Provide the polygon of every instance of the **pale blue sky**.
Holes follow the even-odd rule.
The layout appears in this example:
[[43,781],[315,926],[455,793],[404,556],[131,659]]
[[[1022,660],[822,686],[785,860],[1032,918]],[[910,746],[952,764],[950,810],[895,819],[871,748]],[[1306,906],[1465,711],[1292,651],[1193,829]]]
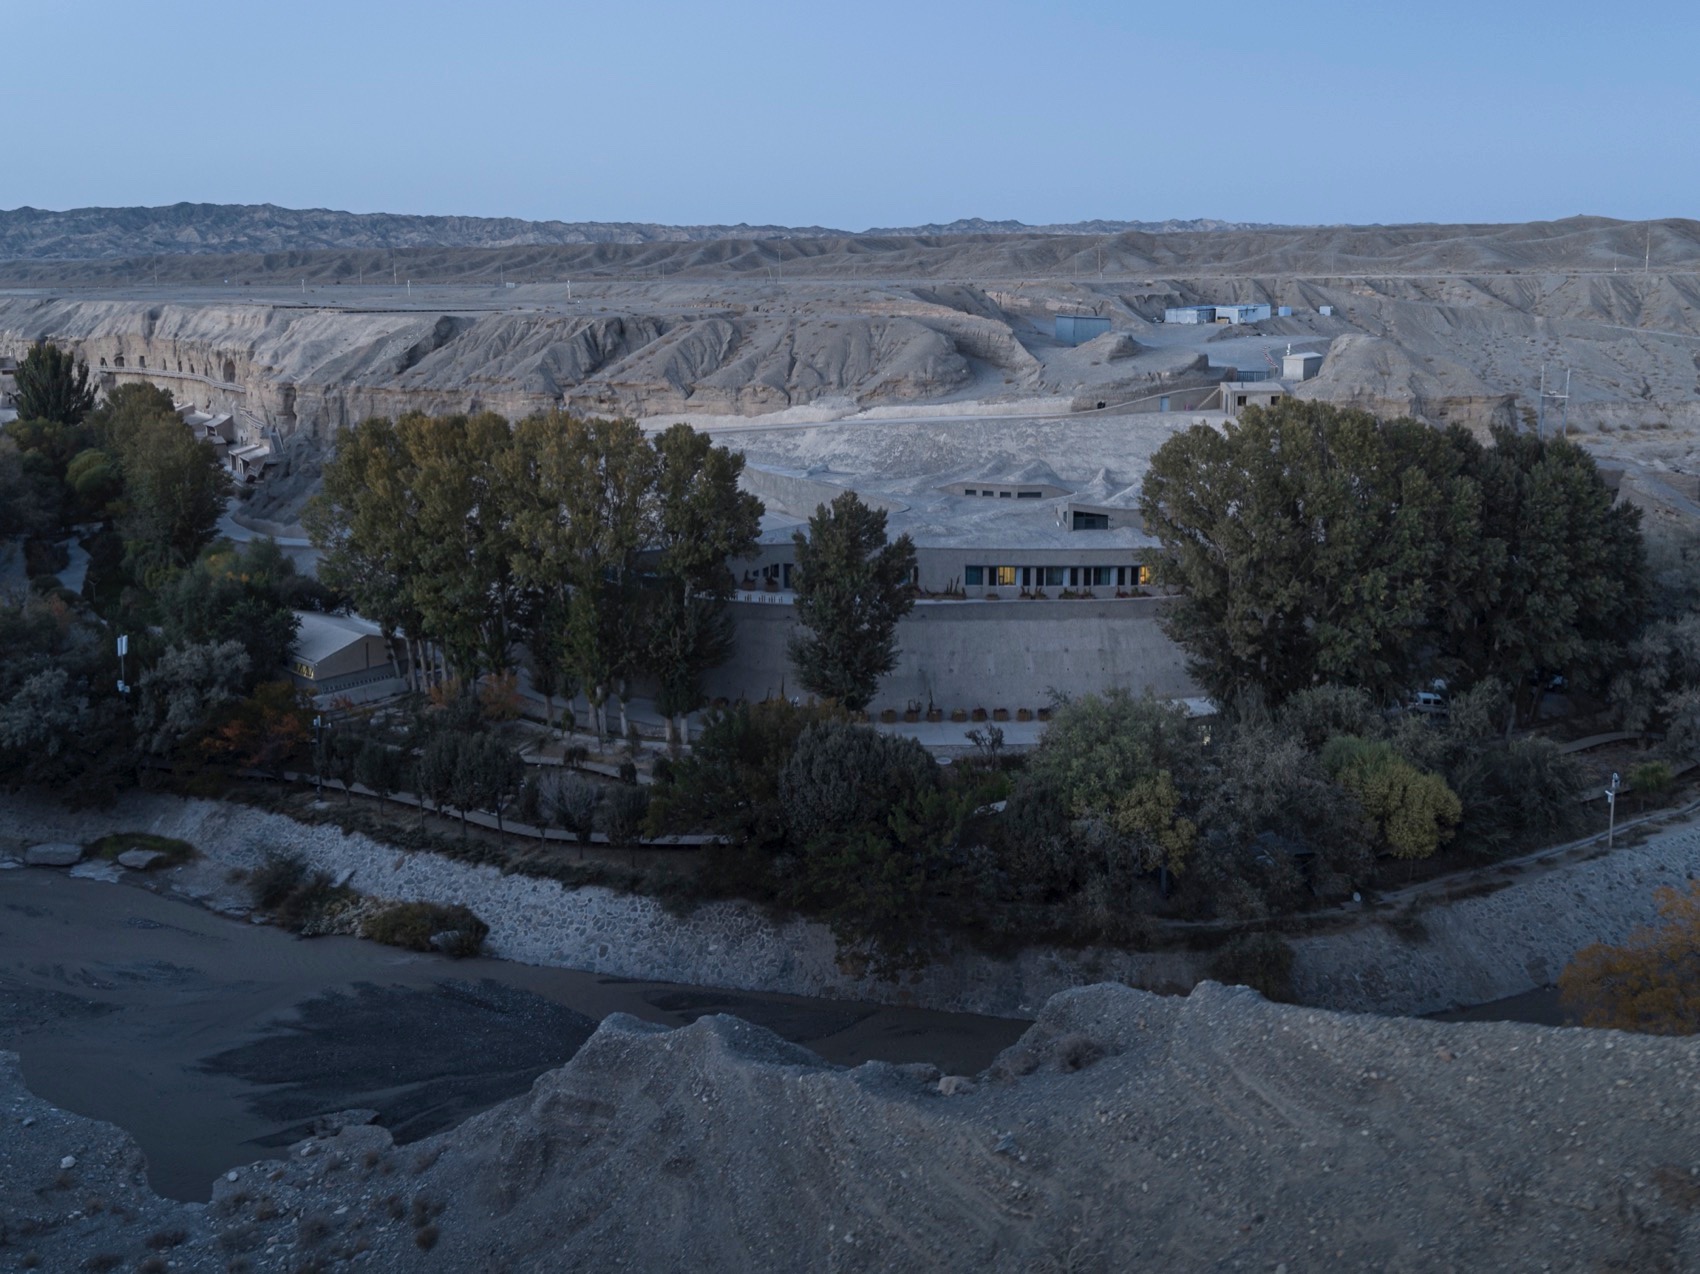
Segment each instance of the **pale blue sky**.
[[0,109],[10,141],[0,165],[0,207],[162,204],[182,200],[587,220],[820,224],[852,229],[980,216],[1033,222],[1204,216],[1274,222],[1510,221],[1591,213],[1632,218],[1700,214],[1700,78],[1694,70],[1700,8],[1690,3],[1234,3],[909,0],[905,3],[545,3],[541,0],[407,1],[0,0]]

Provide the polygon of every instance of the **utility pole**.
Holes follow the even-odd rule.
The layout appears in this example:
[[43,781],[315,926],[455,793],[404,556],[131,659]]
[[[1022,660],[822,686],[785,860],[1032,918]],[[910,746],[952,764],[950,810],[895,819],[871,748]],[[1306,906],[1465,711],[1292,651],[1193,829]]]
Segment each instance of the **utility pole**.
[[1610,785],[1605,791],[1605,795],[1608,802],[1608,850],[1614,846],[1615,825],[1615,801],[1620,785],[1620,775],[1614,771],[1611,776]]
[[1568,402],[1570,394],[1570,385],[1571,369],[1566,367],[1565,389],[1562,398],[1561,419],[1561,436],[1567,437],[1567,424]]
[[130,688],[126,681],[125,664],[129,642],[128,634],[117,636],[116,647],[120,662],[120,676],[117,683],[117,690],[122,695],[128,695]]
[[313,720],[315,772],[316,802],[322,803],[323,763],[324,748],[323,743],[323,719],[321,715],[315,715]]
[[1545,384],[1545,369],[1544,362],[1541,371],[1541,378],[1537,414],[1537,439],[1544,438],[1544,406],[1546,397]]

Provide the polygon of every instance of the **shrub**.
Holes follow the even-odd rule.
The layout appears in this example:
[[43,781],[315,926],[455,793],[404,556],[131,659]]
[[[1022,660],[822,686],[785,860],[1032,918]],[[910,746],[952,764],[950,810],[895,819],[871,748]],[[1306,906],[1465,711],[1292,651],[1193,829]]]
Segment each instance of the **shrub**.
[[1580,950],[1558,979],[1563,1002],[1586,1026],[1670,1035],[1700,1034],[1700,905],[1700,882],[1690,881],[1686,890],[1664,887],[1654,892],[1660,921],[1634,930],[1620,947],[1596,943]]
[[610,790],[602,804],[604,828],[611,844],[632,844],[639,839],[650,804],[649,792],[644,788],[634,785],[621,786]]
[[[363,931],[365,937],[384,944],[421,952],[437,950],[456,958],[480,955],[489,927],[469,909],[459,904],[446,905],[420,901],[390,904],[366,919]],[[433,944],[432,938],[443,936],[441,944]]]
[[830,722],[808,726],[802,733],[791,756],[779,775],[779,793],[792,843],[802,846],[821,833],[867,822],[883,823],[886,810],[905,803],[913,794],[938,787],[938,766],[924,747],[909,737],[887,735],[862,726]]
[[1631,768],[1627,776],[1628,787],[1641,799],[1643,806],[1648,799],[1657,798],[1669,789],[1673,781],[1672,767],[1663,760],[1653,760],[1638,764]]
[[1289,943],[1277,933],[1258,932],[1235,936],[1217,952],[1208,967],[1210,977],[1225,984],[1249,986],[1271,1000],[1289,1002],[1293,1000],[1292,971],[1295,953]]
[[104,836],[85,847],[90,855],[113,860],[128,849],[152,850],[165,855],[153,863],[154,868],[177,866],[193,857],[195,852],[192,846],[184,841],[143,832],[127,832]]
[[255,906],[265,910],[272,910],[303,882],[307,873],[306,863],[299,856],[268,854],[260,866],[249,875],[249,889]]

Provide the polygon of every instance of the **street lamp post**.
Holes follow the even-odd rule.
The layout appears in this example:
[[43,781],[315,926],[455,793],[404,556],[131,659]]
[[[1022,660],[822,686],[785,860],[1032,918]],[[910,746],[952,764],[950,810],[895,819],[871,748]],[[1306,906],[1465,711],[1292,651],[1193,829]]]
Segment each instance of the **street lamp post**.
[[1605,791],[1605,796],[1608,802],[1608,850],[1614,846],[1615,823],[1615,800],[1620,787],[1620,775],[1614,771],[1611,776],[1610,785]]

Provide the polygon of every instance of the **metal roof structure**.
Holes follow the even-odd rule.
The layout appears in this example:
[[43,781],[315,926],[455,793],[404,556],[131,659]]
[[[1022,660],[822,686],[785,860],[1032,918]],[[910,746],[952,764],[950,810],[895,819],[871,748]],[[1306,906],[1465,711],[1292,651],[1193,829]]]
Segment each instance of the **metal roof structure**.
[[360,617],[332,615],[318,612],[296,611],[295,615],[299,623],[296,639],[292,647],[293,656],[302,662],[316,664],[370,637],[383,637],[383,631],[377,624]]

